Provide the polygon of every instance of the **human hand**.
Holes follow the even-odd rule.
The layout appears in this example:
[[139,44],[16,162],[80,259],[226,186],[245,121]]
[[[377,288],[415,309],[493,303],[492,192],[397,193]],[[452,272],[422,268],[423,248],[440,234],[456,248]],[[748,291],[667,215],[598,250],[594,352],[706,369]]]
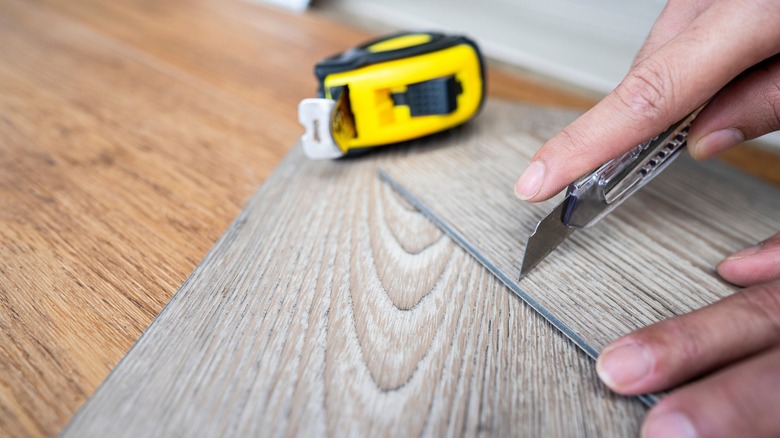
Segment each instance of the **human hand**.
[[643,437],[722,436],[780,437],[780,299],[780,232],[758,246],[735,253],[718,265],[718,272],[727,281],[747,287],[728,298],[683,316],[657,323],[622,337],[606,347],[598,358],[597,369],[599,376],[611,389],[623,394],[639,394],[675,388],[648,413],[643,428]]
[[659,17],[627,76],[613,92],[541,147],[515,185],[515,193],[522,199],[537,202],[551,197],[577,178],[661,132],[705,102],[710,101],[694,122],[688,137],[689,151],[696,158],[705,158],[744,141],[780,128],[780,49],[780,0],[670,0]]
[[[689,152],[696,158],[706,158],[737,144],[780,128],[780,2],[773,0],[670,0],[653,28],[626,78],[611,94],[541,147],[515,185],[517,197],[534,202],[548,199],[577,178],[662,131],[709,100],[693,124],[688,138]],[[683,316],[658,323],[625,336],[605,348],[596,364],[600,376],[613,390],[627,395],[673,389],[671,393],[649,412],[642,431],[648,436],[780,436],[780,285],[780,233],[761,245],[732,255],[717,267],[722,278],[747,288],[715,304]]]

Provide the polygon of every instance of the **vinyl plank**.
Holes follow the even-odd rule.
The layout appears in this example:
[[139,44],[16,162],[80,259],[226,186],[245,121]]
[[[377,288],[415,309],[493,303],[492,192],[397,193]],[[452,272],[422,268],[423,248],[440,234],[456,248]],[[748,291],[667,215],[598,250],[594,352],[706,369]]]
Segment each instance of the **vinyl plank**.
[[[0,436],[53,436],[60,431],[172,296],[301,133],[294,110],[301,98],[314,95],[317,83],[310,69],[315,61],[373,35],[311,13],[301,14],[239,0],[183,0],[106,2],[99,0],[46,1],[0,0],[0,289]],[[491,89],[507,96],[570,105],[584,100],[490,69]]]
[[[184,0],[103,2],[99,0],[0,0],[0,14],[0,220],[0,436],[53,436],[62,428],[162,308],[301,132],[293,110],[301,97],[309,97],[316,87],[310,68],[314,61],[372,36],[376,29],[360,31],[314,12],[297,14],[240,0]],[[509,98],[584,108],[594,101],[505,72],[488,64],[489,93]]]
[[517,281],[526,240],[539,220],[559,202],[561,197],[536,205],[517,200],[512,193],[513,182],[542,143],[569,120],[559,120],[532,135],[517,121],[539,113],[539,108],[493,101],[468,133],[458,141],[436,146],[383,167],[382,175],[413,204],[432,219],[513,290],[593,357],[611,340],[646,325],[705,306],[734,292],[735,288],[719,279],[713,270],[717,263],[731,252],[766,238],[780,228],[780,190],[715,161],[696,163],[686,155],[594,228],[574,233],[527,276]]
[[[393,160],[396,154],[387,151],[362,158],[329,162],[310,162],[296,147],[256,194],[154,322],[69,425],[62,436],[225,436],[334,435],[338,436],[463,435],[583,436],[636,434],[645,408],[634,399],[615,396],[598,383],[591,360],[377,177],[377,164]],[[450,143],[461,131],[436,138]]]

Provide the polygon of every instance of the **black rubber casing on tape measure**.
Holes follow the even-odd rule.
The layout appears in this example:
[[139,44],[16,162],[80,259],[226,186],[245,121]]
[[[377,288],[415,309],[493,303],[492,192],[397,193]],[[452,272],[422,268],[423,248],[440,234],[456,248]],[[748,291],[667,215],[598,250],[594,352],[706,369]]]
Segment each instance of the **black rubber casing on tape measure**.
[[[473,48],[478,58],[482,83],[486,84],[484,64],[482,55],[476,43],[467,37],[459,35],[448,35],[437,32],[401,32],[373,40],[339,54],[331,56],[316,64],[314,71],[319,83],[318,93],[319,97],[325,97],[324,84],[325,78],[331,74],[354,70],[367,66],[383,62],[412,57],[445,49],[464,44]],[[421,34],[428,35],[432,38],[426,43],[397,49],[378,52],[372,52],[367,49],[376,44],[403,36],[414,34]],[[485,96],[483,92],[480,104],[480,109],[484,103]]]

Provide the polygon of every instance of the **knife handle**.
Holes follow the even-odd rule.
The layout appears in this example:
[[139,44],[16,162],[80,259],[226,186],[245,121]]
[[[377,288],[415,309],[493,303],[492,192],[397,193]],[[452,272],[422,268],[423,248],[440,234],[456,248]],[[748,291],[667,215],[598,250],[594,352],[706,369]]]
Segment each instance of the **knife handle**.
[[686,146],[688,133],[692,122],[704,106],[703,105],[656,137],[637,146],[621,156],[607,162],[593,172],[581,178],[569,186],[567,193],[569,201],[562,220],[566,225],[573,227],[588,227],[593,225],[651,180],[670,164]]

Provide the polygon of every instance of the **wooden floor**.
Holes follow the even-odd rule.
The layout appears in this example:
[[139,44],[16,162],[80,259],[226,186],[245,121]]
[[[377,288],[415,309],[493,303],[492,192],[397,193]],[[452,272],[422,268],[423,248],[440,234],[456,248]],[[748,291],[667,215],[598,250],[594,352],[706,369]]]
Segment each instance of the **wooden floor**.
[[[194,436],[445,436],[449,435],[590,436],[636,436],[645,408],[638,400],[611,394],[597,379],[593,362],[550,324],[521,301],[484,268],[378,178],[377,167],[408,151],[400,147],[357,159],[324,162],[308,160],[297,147],[275,171],[135,345],[70,423],[63,437]],[[438,137],[443,142],[459,141],[463,133]]]
[[[366,39],[370,34],[312,13],[299,15],[239,1],[178,0],[105,2],[100,0],[0,0],[0,243],[0,435],[52,436],[61,430],[176,291],[300,134],[295,111],[298,100],[312,95],[316,87],[310,71],[315,60]],[[594,101],[490,69],[491,95],[584,109]],[[747,158],[745,166],[755,167],[756,159]]]
[[[538,205],[518,201],[511,190],[519,169],[524,169],[544,139],[561,130],[574,116],[528,107],[494,102],[484,118],[457,139],[440,146],[435,145],[383,167],[383,175],[416,206],[446,230],[521,297],[547,317],[594,358],[611,341],[641,327],[703,307],[733,293],[737,288],[719,279],[714,267],[728,255],[770,237],[780,228],[780,189],[716,161],[696,162],[686,154],[596,226],[573,233],[524,278],[518,280],[527,239],[541,219],[560,203],[562,195]],[[517,121],[536,117],[548,123],[530,128]]]

